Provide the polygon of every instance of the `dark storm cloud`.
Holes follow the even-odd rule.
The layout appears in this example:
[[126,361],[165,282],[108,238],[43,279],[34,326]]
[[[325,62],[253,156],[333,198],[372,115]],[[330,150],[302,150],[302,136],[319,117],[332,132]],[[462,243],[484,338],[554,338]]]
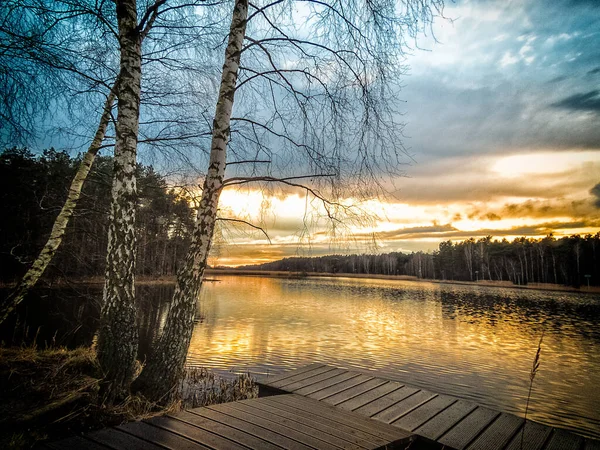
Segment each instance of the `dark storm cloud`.
[[553,107],[568,109],[578,111],[583,111],[600,112],[600,91],[596,90],[572,95],[552,104]]
[[396,241],[420,239],[437,239],[441,240],[452,239],[464,239],[472,237],[481,237],[490,235],[494,237],[515,236],[528,236],[543,235],[555,232],[563,231],[567,233],[571,230],[575,230],[588,227],[596,227],[600,226],[600,219],[583,219],[576,221],[554,221],[522,226],[513,227],[502,229],[482,229],[474,231],[468,231],[460,230],[448,224],[440,227],[417,227],[413,228],[399,229],[383,233],[378,233],[378,239],[390,241]]
[[545,202],[531,200],[521,203],[513,203],[505,204],[499,214],[504,218],[524,218],[522,217],[541,219],[546,219],[556,217],[576,217],[580,218],[589,216],[594,212],[590,203],[589,199],[581,199],[581,200]]
[[548,84],[558,83],[560,82],[568,79],[569,78],[563,75],[562,76],[558,76],[548,81]]
[[600,208],[600,183],[597,183],[590,191],[594,198],[594,205],[596,208]]
[[440,225],[435,224],[431,226],[427,226],[403,228],[384,232],[377,233],[377,238],[383,240],[387,240],[404,239],[408,236],[423,236],[425,237],[442,235],[448,233],[452,233],[459,232],[459,230],[450,224]]
[[461,2],[448,8],[448,16],[456,18],[451,33],[434,48],[429,61],[409,63],[413,68],[413,76],[407,78],[404,96],[406,100],[407,141],[418,161],[455,155],[491,154],[518,149],[600,149],[600,128],[597,124],[597,114],[582,118],[581,111],[600,112],[597,77],[600,72],[600,17],[592,7],[600,2],[544,2],[543,1]]
[[[536,198],[539,205],[541,199],[556,201],[568,193],[580,191],[587,192],[591,184],[596,181],[600,163],[590,164],[567,168],[563,171],[551,173],[533,173],[528,175],[527,182],[517,178],[505,178],[489,168],[490,160],[486,158],[463,157],[420,164],[412,169],[411,178],[398,182],[400,189],[396,197],[397,201],[420,204],[434,205],[442,203],[465,202],[484,202],[501,197]],[[472,212],[466,212],[462,214],[466,216]],[[502,216],[497,210],[493,212]]]

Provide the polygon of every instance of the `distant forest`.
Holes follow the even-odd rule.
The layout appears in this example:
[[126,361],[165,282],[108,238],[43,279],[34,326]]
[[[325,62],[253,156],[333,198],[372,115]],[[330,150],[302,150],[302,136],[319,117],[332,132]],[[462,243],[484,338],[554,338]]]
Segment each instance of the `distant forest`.
[[[542,239],[517,238],[511,242],[487,237],[477,240],[473,238],[457,243],[445,240],[434,253],[392,253],[372,255],[338,255],[318,257],[295,257],[255,266],[245,266],[241,269],[309,272],[408,275],[426,279],[474,281],[479,280],[505,280],[516,284],[551,283],[573,286],[600,285],[600,233],[593,235],[564,237],[557,239],[550,235]],[[0,218],[0,282],[16,281],[39,252],[66,197],[70,181],[79,164],[79,158],[51,149],[38,156],[25,149],[13,148],[0,153],[0,196],[2,207]],[[188,202],[168,186],[164,178],[151,167],[139,164],[137,169],[138,183],[137,239],[138,250],[137,273],[141,275],[174,275],[189,245],[189,235],[193,221],[193,211]],[[50,278],[102,276],[104,272],[107,242],[108,215],[113,163],[112,157],[97,157],[84,189],[74,217],[68,228],[65,239],[46,276]]]
[[524,285],[530,283],[552,283],[578,287],[585,285],[600,285],[600,233],[584,236],[576,235],[556,239],[551,235],[541,239],[516,238],[511,243],[507,240],[493,240],[490,236],[476,240],[472,238],[455,243],[449,240],[441,243],[438,250],[431,253],[420,252],[408,254],[394,252],[385,254],[337,255],[318,257],[295,257],[258,265],[243,266],[239,269],[304,272],[364,274],[405,275],[426,279],[472,281],[482,280],[501,281],[510,281],[515,284]]
[[[64,203],[72,178],[80,163],[79,158],[70,157],[67,153],[50,149],[37,156],[22,147],[5,150],[0,155],[0,202],[2,209],[0,216],[0,281],[9,282],[18,280],[40,251],[48,237],[54,221]],[[137,168],[138,203],[137,218],[137,244],[138,248],[137,273],[141,275],[173,275],[189,246],[189,235],[193,222],[193,212],[187,200],[182,198],[169,188],[163,177],[151,167],[139,164]],[[84,186],[82,195],[72,220],[67,229],[63,243],[46,274],[48,278],[103,276],[106,258],[108,217],[111,195],[113,157],[98,156]]]

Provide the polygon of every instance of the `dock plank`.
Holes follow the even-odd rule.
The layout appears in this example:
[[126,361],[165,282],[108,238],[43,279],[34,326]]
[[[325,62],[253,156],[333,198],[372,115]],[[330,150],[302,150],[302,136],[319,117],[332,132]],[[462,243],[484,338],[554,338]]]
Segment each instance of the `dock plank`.
[[467,450],[492,450],[505,447],[515,435],[524,422],[523,419],[513,415],[505,413],[501,413],[499,417],[477,437],[475,441],[467,447]]
[[350,442],[345,439],[329,427],[324,426],[319,429],[315,429],[314,426],[307,425],[304,421],[289,417],[273,413],[262,407],[262,404],[246,404],[239,402],[231,403],[231,407],[239,410],[244,413],[248,414],[268,420],[273,420],[274,414],[277,418],[276,423],[294,430],[316,438],[328,444],[325,448],[345,448],[357,450],[363,447]]
[[328,366],[321,366],[305,372],[301,372],[290,377],[283,379],[279,381],[269,383],[269,386],[281,389],[285,388],[285,386],[290,385],[299,381],[309,379],[314,376],[334,370],[335,368]]
[[336,406],[344,410],[352,411],[365,405],[402,387],[404,386],[399,383],[390,381],[380,386],[338,404]]
[[212,420],[221,422],[252,435],[288,450],[307,450],[311,448],[287,437],[251,423],[207,408],[199,408],[189,411],[192,413]]
[[44,446],[53,450],[79,450],[83,449],[96,450],[113,450],[108,447],[80,436],[76,436],[56,442],[51,442],[45,443]]
[[87,435],[88,438],[100,444],[105,445],[115,450],[164,450],[163,448],[150,442],[131,435],[113,428],[108,428],[91,433]]
[[452,427],[474,410],[477,406],[476,404],[462,400],[458,400],[457,402],[451,405],[415,430],[415,433],[433,440],[437,440]]
[[152,418],[149,422],[153,425],[163,429],[180,435],[186,438],[216,450],[223,450],[230,449],[241,450],[246,448],[226,438],[212,433],[171,417],[162,417]]
[[453,427],[438,440],[439,443],[457,449],[463,449],[484,429],[500,415],[500,413],[484,407],[479,406],[473,411]]
[[169,432],[145,422],[133,422],[115,427],[119,430],[143,439],[149,440],[168,449],[177,450],[205,450],[210,448],[200,444],[189,440],[177,434]]
[[575,434],[559,429],[553,429],[552,434],[544,450],[580,450],[582,446],[583,442],[583,438]]
[[280,447],[257,437],[239,430],[224,422],[216,421],[199,416],[187,411],[182,412],[177,414],[176,418],[187,423],[227,438],[228,439],[250,448],[263,448],[266,450],[274,450],[280,448]]
[[295,411],[288,411],[275,404],[265,401],[260,403],[254,403],[253,406],[258,407],[268,413],[282,417],[293,421],[298,422],[304,426],[314,430],[332,435],[339,439],[348,443],[347,448],[358,449],[370,448],[375,444],[383,445],[386,442],[373,442],[375,439],[370,440],[358,437],[354,434],[342,429],[339,423],[316,420],[315,416],[309,417],[297,414]]
[[552,431],[552,428],[533,422],[527,421],[508,445],[506,450],[541,450],[550,435]]
[[315,392],[329,387],[348,380],[358,376],[358,373],[350,372],[346,371],[346,372],[331,378],[329,378],[318,383],[312,384],[296,390],[293,393],[297,394],[306,396]]
[[355,412],[366,416],[371,417],[397,403],[414,394],[420,390],[413,387],[405,386],[398,390],[378,399],[355,410]]
[[584,438],[576,434],[524,420],[514,415],[492,410],[464,400],[403,384],[400,380],[390,380],[367,373],[342,369],[318,363],[266,378],[259,385],[263,397],[199,408],[106,429],[56,442],[44,443],[39,447],[51,450],[70,450],[84,448],[91,450],[207,450],[249,450],[307,450],[311,449],[334,450],[357,450],[391,448],[406,448],[418,436],[428,439],[426,446],[435,444],[457,450],[600,450],[600,441]]
[[293,392],[296,390],[311,386],[322,381],[329,379],[342,374],[348,373],[348,371],[341,369],[332,369],[332,370],[307,378],[301,380],[285,386],[285,390],[289,392]]
[[345,390],[363,383],[370,380],[375,378],[365,375],[358,375],[354,377],[325,388],[314,392],[306,396],[317,400],[321,400],[325,398],[336,394]]
[[271,398],[265,400],[265,403],[284,412],[300,418],[306,419],[311,422],[315,422],[335,428],[345,435],[354,442],[360,443],[365,442],[370,442],[379,445],[383,445],[390,440],[380,438],[380,437],[348,425],[336,419],[336,417],[319,415],[312,412],[304,411],[287,404],[275,401]]
[[424,390],[420,390],[403,400],[372,416],[373,419],[379,420],[385,423],[390,423],[395,421],[418,407],[422,404],[434,398],[437,394]]
[[273,421],[259,416],[247,413],[250,411],[235,407],[231,404],[212,405],[209,408],[246,421],[281,434],[306,445],[309,447],[327,450],[333,450],[337,447],[321,440],[310,434],[306,434],[295,427],[290,427],[290,421],[279,423]]
[[[392,375],[389,380],[370,371],[349,370],[341,374],[331,376],[311,374],[317,382],[293,391],[310,398],[334,405],[339,408],[392,425],[447,446],[462,449],[468,446],[473,449],[498,450],[520,450],[521,442],[515,436],[522,428],[523,420],[514,415],[492,410],[461,399],[439,394],[407,385]],[[600,441],[584,438],[579,440],[568,439],[560,433],[555,434],[550,427],[534,423],[530,421],[523,437],[523,450],[545,450],[546,446],[576,445],[575,440],[581,445],[577,450],[600,450]],[[391,383],[397,383],[396,388],[391,388]],[[280,393],[288,392],[284,387]]]
[[443,395],[438,395],[392,423],[393,425],[410,431],[414,430],[445,409],[453,403],[456,402],[456,399]]
[[381,379],[374,378],[365,382],[330,396],[320,399],[324,402],[333,405],[337,405],[380,386],[386,383],[386,381]]
[[298,368],[286,371],[282,373],[268,376],[264,381],[264,384],[271,384],[296,375],[306,372],[310,371],[316,368],[323,367],[325,364],[317,363],[313,363],[306,366],[302,366]]
[[304,411],[318,416],[331,417],[335,420],[358,429],[385,439],[395,440],[404,438],[411,435],[399,429],[374,421],[365,422],[364,418],[355,414],[339,415],[334,412],[338,410],[333,406],[320,402],[315,402],[300,396],[294,395],[292,396],[279,396],[271,397],[271,400],[290,405]]
[[600,440],[598,440],[586,439],[584,445],[584,450],[600,450]]

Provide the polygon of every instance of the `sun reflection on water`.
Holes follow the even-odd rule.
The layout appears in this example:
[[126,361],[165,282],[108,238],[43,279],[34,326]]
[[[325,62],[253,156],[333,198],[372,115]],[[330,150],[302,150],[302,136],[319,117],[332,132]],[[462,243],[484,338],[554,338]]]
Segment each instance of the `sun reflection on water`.
[[248,371],[254,374],[266,374],[317,361],[339,366],[367,370],[376,369],[383,375],[438,392],[470,399],[496,409],[523,414],[529,371],[541,332],[545,332],[540,371],[535,383],[530,418],[600,437],[600,392],[600,331],[596,325],[600,313],[600,301],[592,296],[498,288],[484,288],[382,280],[346,279],[286,279],[223,276],[221,282],[206,284],[201,294],[200,309],[205,318],[195,328],[188,358],[188,364],[211,367],[224,372]]

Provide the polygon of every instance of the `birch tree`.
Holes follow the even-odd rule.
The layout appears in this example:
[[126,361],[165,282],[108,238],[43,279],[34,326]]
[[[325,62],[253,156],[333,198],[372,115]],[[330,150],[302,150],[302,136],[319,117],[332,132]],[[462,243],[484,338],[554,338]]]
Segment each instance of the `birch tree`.
[[235,0],[222,74],[213,128],[209,166],[205,179],[191,244],[183,266],[178,273],[175,291],[164,330],[154,347],[146,367],[136,381],[134,388],[142,390],[146,396],[168,401],[174,393],[173,389],[181,377],[192,333],[195,310],[194,305],[199,293],[216,222],[219,197],[223,186],[226,164],[226,153],[230,130],[230,122],[248,13],[248,0]]
[[70,187],[66,201],[55,221],[46,243],[21,280],[4,301],[0,314],[0,325],[36,284],[47,268],[61,243],[80,196],[83,185],[104,139],[116,93],[115,87],[105,80],[110,71],[98,69],[98,64],[92,63],[96,55],[94,51],[82,52],[87,43],[93,42],[92,47],[101,52],[105,50],[104,40],[86,29],[90,22],[90,14],[85,12],[84,4],[70,5],[64,9],[61,2],[18,0],[6,0],[0,8],[0,85],[3,89],[0,116],[7,127],[0,136],[21,141],[34,136],[39,127],[35,122],[41,122],[53,103],[65,107],[71,106],[71,91],[90,92],[107,87],[108,93],[96,131]]
[[77,172],[71,183],[66,201],[55,221],[48,239],[40,253],[16,287],[4,302],[3,308],[0,312],[0,325],[17,306],[18,306],[28,293],[36,284],[47,268],[57,250],[61,244],[68,224],[73,214],[82,191],[83,185],[88,175],[97,154],[102,144],[110,118],[115,96],[115,87],[112,88],[107,97],[96,133],[87,151],[84,155]]
[[138,338],[135,303],[135,272],[136,254],[135,218],[136,180],[135,175],[140,106],[142,51],[142,41],[156,17],[158,9],[164,1],[160,0],[150,9],[142,22],[138,24],[136,0],[116,0],[116,9],[120,49],[120,74],[118,86],[118,113],[114,154],[114,166],[106,264],[106,270],[100,326],[97,349],[99,362],[105,373],[105,399],[110,402],[126,393],[133,377],[137,355]]
[[[283,184],[286,188],[301,189],[321,202],[329,219],[336,223],[336,213],[350,208],[337,198],[351,186],[355,188],[353,194],[368,196],[384,187],[380,184],[383,166],[396,175],[403,150],[400,139],[401,129],[393,102],[396,93],[388,87],[395,82],[391,76],[400,72],[399,57],[405,49],[405,39],[421,30],[422,22],[429,23],[442,2],[408,1],[402,14],[397,11],[395,2],[384,0],[376,4],[369,2],[306,2],[311,8],[310,27],[292,35],[292,28],[281,25],[297,3],[281,1],[259,5],[243,0],[236,0],[234,5],[213,124],[210,156],[191,245],[183,267],[178,272],[174,297],[161,334],[133,387],[153,400],[167,402],[176,394],[176,385],[182,373],[193,329],[195,307],[214,232],[220,192],[227,187],[256,183],[260,185]],[[247,107],[234,116],[234,94]],[[260,176],[258,167],[264,162],[270,167]],[[227,165],[233,170],[231,178],[224,178]],[[250,168],[247,175],[236,168],[244,165]],[[272,161],[278,159],[279,165],[273,168]],[[240,73],[244,75],[236,85]],[[285,170],[296,170],[294,175]]]

